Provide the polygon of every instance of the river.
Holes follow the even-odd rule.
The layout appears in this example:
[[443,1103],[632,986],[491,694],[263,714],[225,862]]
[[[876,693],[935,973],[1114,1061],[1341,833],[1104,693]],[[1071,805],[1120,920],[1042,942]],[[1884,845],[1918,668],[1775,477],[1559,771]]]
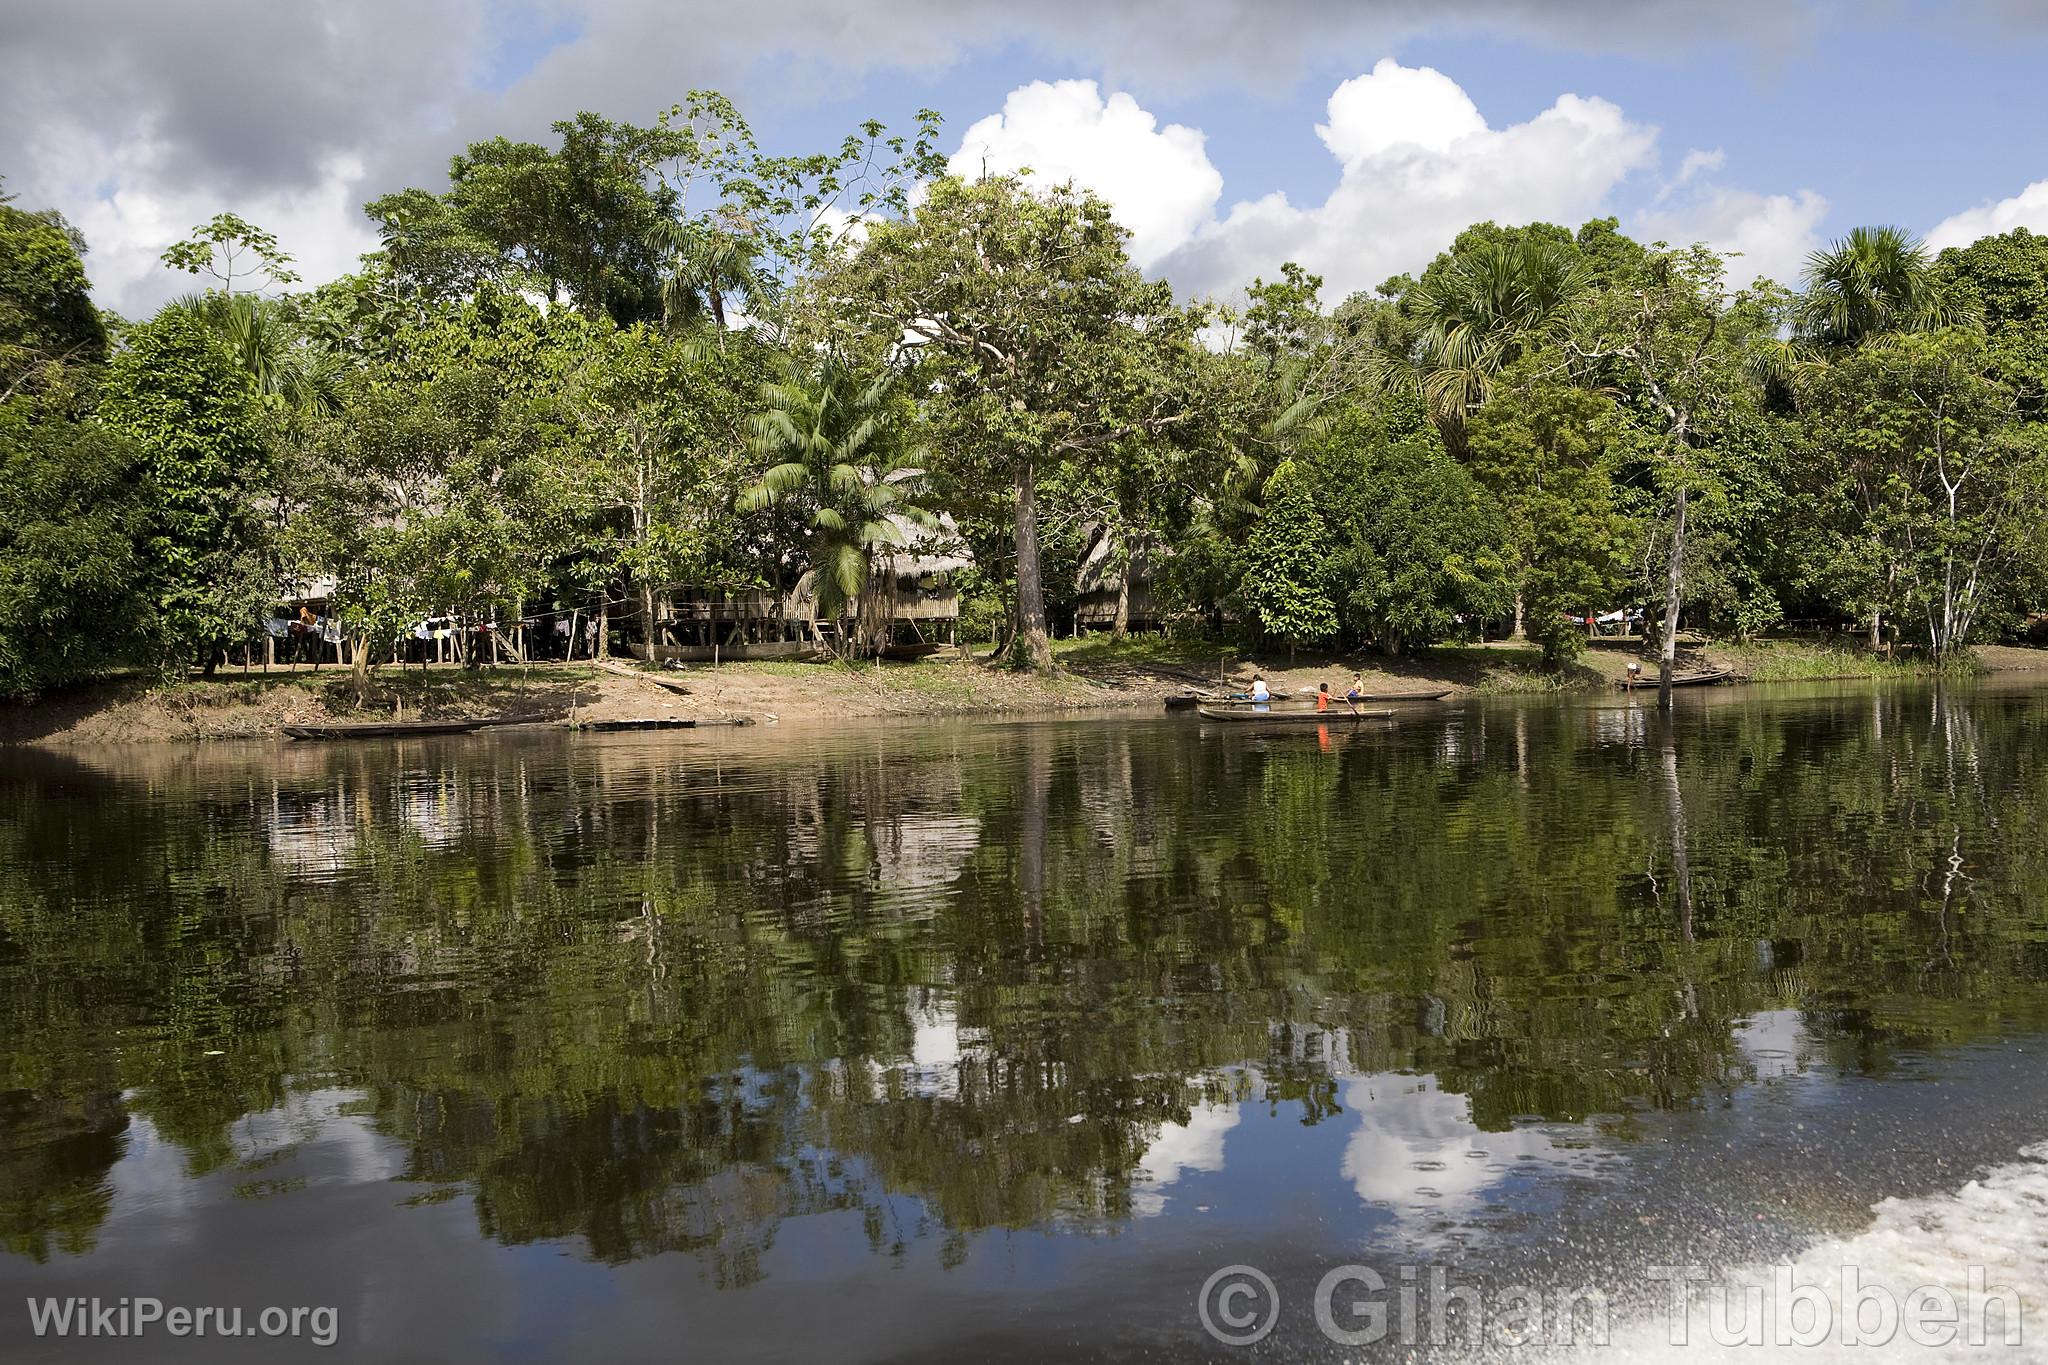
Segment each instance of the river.
[[[1784,1264],[1828,1282],[1848,1262],[1896,1296],[1981,1275],[2022,1304],[2027,1344],[2010,1343],[1994,1302],[1985,1356],[2033,1360],[2048,1327],[2048,692],[1994,682],[1956,687],[1815,686],[1683,694],[1668,721],[1645,699],[1502,699],[1407,710],[1392,722],[1264,729],[1166,717],[306,745],[233,744],[0,752],[0,1358],[10,1360],[859,1361],[1688,1357],[1734,1327],[1669,1307],[1672,1265],[1742,1286]],[[55,1333],[35,1306],[92,1298],[303,1315],[273,1338]],[[1365,1269],[1397,1320],[1401,1288],[1453,1287],[1448,1336],[1371,1340]],[[1604,1329],[1539,1339],[1500,1318],[1515,1293],[1600,1312]]]

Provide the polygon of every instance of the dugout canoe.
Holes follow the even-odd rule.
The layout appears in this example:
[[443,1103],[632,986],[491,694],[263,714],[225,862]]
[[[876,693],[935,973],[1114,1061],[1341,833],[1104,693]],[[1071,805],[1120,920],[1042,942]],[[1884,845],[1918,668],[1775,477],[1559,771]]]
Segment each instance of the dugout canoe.
[[571,727],[581,731],[608,732],[750,726],[755,723],[752,717],[653,717],[582,721]]
[[1198,714],[1205,720],[1235,723],[1316,723],[1389,718],[1395,713],[1391,708],[1351,710],[1347,707],[1333,706],[1329,711],[1299,710],[1259,710],[1249,707],[1213,707],[1205,705],[1198,708]]
[[283,735],[295,740],[335,740],[466,734],[492,723],[485,720],[448,720],[442,721],[289,725],[281,727]]
[[[1711,685],[1732,677],[1732,669],[1704,670],[1683,674],[1674,673],[1671,682],[1672,687]],[[1646,671],[1641,679],[1634,681],[1625,678],[1616,681],[1615,686],[1624,690],[1656,690],[1660,685],[1657,675]]]

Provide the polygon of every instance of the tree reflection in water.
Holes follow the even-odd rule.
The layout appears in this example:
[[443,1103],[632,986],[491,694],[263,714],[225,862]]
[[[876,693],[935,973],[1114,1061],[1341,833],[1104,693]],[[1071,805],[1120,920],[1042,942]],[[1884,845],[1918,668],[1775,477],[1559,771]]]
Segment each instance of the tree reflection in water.
[[[472,1195],[480,1233],[508,1244],[570,1237],[601,1262],[685,1251],[719,1284],[751,1284],[787,1220],[834,1211],[858,1217],[878,1254],[934,1237],[957,1262],[983,1229],[1118,1224],[1167,1211],[1189,1182],[1225,1171],[1233,1143],[1272,1120],[1346,1125],[1337,1178],[1424,1238],[1487,1216],[1496,1186],[1520,1167],[1581,1163],[1538,1125],[1599,1117],[1624,1142],[1630,1113],[1708,1104],[1757,1076],[1817,1064],[1881,1074],[1897,1050],[1961,1041],[2048,1015],[2048,848],[2038,775],[2048,744],[2034,696],[1905,692],[1704,699],[1663,720],[1648,706],[1471,705],[1333,737],[1215,734],[1189,723],[1034,724],[660,742],[500,738],[409,746],[6,754],[0,800],[0,1238],[32,1260],[91,1248],[136,1123],[180,1153],[187,1178],[227,1169],[265,1195],[252,1117],[300,1114],[309,1131],[356,1123],[397,1145],[401,1180]],[[348,1096],[310,1119],[306,1095]]]

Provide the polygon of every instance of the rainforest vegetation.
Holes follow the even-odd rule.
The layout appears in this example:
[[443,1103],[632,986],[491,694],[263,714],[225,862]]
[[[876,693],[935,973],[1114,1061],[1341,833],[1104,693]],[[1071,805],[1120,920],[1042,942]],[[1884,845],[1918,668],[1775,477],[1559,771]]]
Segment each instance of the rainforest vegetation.
[[1814,255],[1796,289],[1758,280],[1703,245],[1632,241],[1615,223],[1472,225],[1418,272],[1340,300],[1292,263],[1229,302],[1184,297],[1134,268],[1109,204],[1078,187],[947,175],[933,113],[902,133],[869,123],[823,154],[765,152],[729,101],[699,92],[642,127],[583,113],[555,125],[553,146],[494,138],[453,157],[446,184],[398,189],[364,206],[383,243],[348,277],[302,288],[288,245],[226,212],[163,252],[199,288],[144,321],[117,318],[91,301],[88,244],[56,213],[0,201],[0,696],[27,696],[119,669],[204,670],[259,636],[295,583],[331,581],[331,618],[364,660],[382,657],[422,620],[578,610],[631,634],[680,588],[786,589],[812,570],[822,608],[858,603],[880,567],[916,545],[949,544],[969,626],[1016,667],[1050,668],[1049,635],[1070,625],[1084,559],[1127,585],[1142,566],[1168,627],[1274,644],[1410,651],[1441,641],[1521,632],[1560,665],[1584,644],[1586,614],[1633,606],[1667,656],[1681,629],[1745,637],[1789,625],[1848,633],[1941,662],[2035,624],[2048,591],[2048,240],[2019,230],[1934,256],[1899,229],[1862,228]]

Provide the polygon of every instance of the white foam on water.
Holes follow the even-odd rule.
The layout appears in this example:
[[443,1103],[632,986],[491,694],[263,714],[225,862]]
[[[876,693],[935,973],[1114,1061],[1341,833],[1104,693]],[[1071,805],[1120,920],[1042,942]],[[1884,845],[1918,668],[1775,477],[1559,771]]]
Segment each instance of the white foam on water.
[[[1786,1262],[1744,1266],[1713,1273],[1691,1284],[1681,1343],[1673,1344],[1675,1314],[1666,1283],[1651,1283],[1659,1299],[1641,1318],[1615,1321],[1607,1344],[1515,1351],[1514,1356],[1566,1362],[1784,1360],[1814,1363],[1967,1359],[2003,1362],[2048,1362],[2048,1141],[2022,1149],[2019,1161],[1991,1168],[1953,1192],[1879,1202],[1869,1227],[1854,1236],[1820,1241]],[[1919,1341],[1909,1331],[1910,1307],[1921,1292],[1951,1295],[1957,1310],[1952,1342],[1930,1340],[1942,1327],[1924,1321]],[[1844,1291],[1851,1283],[1872,1300],[1862,1307],[1861,1334],[1850,1326]],[[1999,1304],[2018,1299],[2020,1341],[2008,1342]],[[1734,1343],[1757,1308],[1762,1344]],[[1833,1326],[1824,1340],[1810,1345],[1818,1313]],[[1897,1308],[1893,1328],[1887,1333],[1881,1311],[1886,1300]],[[1820,1294],[1800,1294],[1799,1286],[1814,1286]],[[1714,1288],[1727,1290],[1718,1308]],[[1940,1308],[1940,1298],[1918,1300]]]

